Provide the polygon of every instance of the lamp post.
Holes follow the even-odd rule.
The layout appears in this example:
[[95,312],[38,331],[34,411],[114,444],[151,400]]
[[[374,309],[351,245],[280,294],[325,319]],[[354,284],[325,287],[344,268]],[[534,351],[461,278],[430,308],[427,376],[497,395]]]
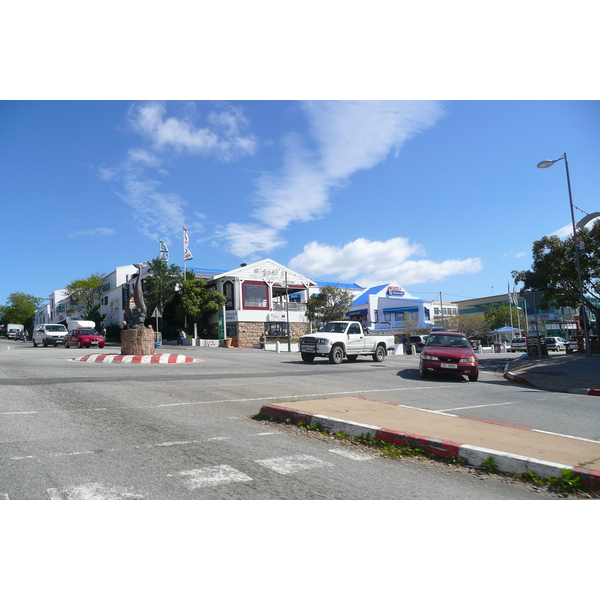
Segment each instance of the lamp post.
[[537,164],[537,168],[547,168],[552,166],[560,160],[564,160],[565,164],[571,214],[573,233],[573,241],[575,245],[575,252],[580,302],[581,317],[583,317],[583,325],[586,348],[586,354],[588,358],[591,357],[591,350],[589,341],[589,337],[587,325],[587,317],[585,311],[585,303],[581,275],[579,252],[580,250],[577,235],[577,229],[574,214],[574,210],[568,164],[567,153],[565,152],[562,156],[555,160],[546,160],[542,161]]

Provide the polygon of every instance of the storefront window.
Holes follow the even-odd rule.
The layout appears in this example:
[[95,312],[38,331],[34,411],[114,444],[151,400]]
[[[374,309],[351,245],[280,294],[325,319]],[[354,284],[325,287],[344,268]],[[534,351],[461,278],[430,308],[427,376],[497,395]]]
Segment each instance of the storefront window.
[[245,282],[242,287],[243,291],[243,309],[261,309],[268,310],[268,287],[266,283],[260,282]]
[[267,327],[266,334],[267,336],[278,337],[287,337],[287,323],[269,323]]

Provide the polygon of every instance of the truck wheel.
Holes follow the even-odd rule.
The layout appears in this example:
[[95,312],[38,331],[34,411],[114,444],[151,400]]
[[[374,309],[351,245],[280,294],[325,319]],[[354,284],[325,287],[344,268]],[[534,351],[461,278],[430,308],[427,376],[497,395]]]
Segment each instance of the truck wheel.
[[33,347],[37,347],[38,345],[34,340],[33,343]]
[[341,364],[343,360],[344,354],[343,348],[340,346],[334,346],[330,352],[329,357],[329,362],[335,364]]
[[378,362],[383,362],[385,358],[386,352],[385,347],[381,345],[379,345],[376,350],[374,354],[372,355],[373,361]]
[[43,339],[42,345],[44,346],[42,347],[47,347],[48,343],[47,345],[47,340],[45,339]]
[[348,361],[353,362],[354,362],[358,359],[358,355],[347,355],[347,357]]
[[310,353],[301,353],[301,357],[302,359],[305,363],[309,363],[314,361],[315,355]]

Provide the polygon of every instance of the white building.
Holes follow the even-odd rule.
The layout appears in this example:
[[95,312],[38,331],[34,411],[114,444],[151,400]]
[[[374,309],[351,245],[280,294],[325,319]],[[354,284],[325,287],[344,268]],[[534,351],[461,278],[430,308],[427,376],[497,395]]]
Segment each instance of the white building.
[[366,290],[354,300],[347,314],[348,318],[361,321],[373,330],[390,331],[390,326],[395,333],[399,333],[407,324],[415,323],[417,327],[430,327],[434,325],[431,302],[414,297],[395,282],[373,287]]
[[133,292],[131,289],[127,299],[123,299],[123,284],[128,283],[137,272],[137,268],[133,265],[125,265],[127,266],[118,267],[111,273],[104,278],[101,290],[100,307],[99,311],[104,317],[103,326],[117,324],[121,326],[124,320],[124,303],[128,301]]
[[[291,338],[296,338],[306,333],[308,322],[305,313],[309,290],[318,286],[315,282],[269,259],[265,259],[227,272],[211,275],[200,270],[196,274],[207,280],[207,284],[222,293],[226,297],[225,316],[226,336],[232,339],[232,345],[246,347],[257,344],[262,333],[272,338],[287,336],[287,326],[289,322]],[[214,315],[211,322],[217,323],[220,315]]]

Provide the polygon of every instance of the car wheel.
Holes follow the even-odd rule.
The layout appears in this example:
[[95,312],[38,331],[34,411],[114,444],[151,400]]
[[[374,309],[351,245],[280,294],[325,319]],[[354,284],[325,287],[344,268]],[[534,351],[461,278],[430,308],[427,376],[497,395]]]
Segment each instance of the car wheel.
[[82,342],[80,341],[82,340],[78,340],[77,345],[78,348],[82,348],[83,346]]
[[301,357],[304,363],[310,363],[314,361],[315,355],[310,353],[301,353]]
[[429,375],[421,366],[419,369],[419,372],[421,379],[426,379],[430,376]]
[[359,355],[347,355],[347,357],[348,361],[353,362],[355,362],[358,358]]
[[385,346],[379,345],[376,350],[372,357],[374,362],[383,362],[385,358],[386,352],[386,351],[384,347]]
[[100,348],[104,348],[104,344],[99,344],[98,347]]
[[69,345],[66,339],[63,344],[65,348],[69,349],[67,348],[69,348]]
[[333,364],[341,364],[343,360],[344,354],[342,346],[334,346],[330,352],[329,357],[329,362]]
[[476,382],[478,379],[478,372],[477,370],[474,374],[470,374],[469,373],[468,378],[470,382]]

